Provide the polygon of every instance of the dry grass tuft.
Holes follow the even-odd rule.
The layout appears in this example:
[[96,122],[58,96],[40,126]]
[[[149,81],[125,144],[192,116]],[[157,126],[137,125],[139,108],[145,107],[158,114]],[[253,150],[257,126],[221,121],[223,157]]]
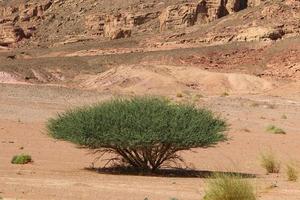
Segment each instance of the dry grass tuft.
[[256,197],[254,187],[250,184],[248,180],[242,178],[242,177],[234,175],[224,175],[220,174],[222,175],[216,175],[213,179],[209,181],[204,200],[256,200]]
[[288,181],[291,181],[296,182],[298,179],[298,172],[297,167],[293,164],[287,164],[286,169],[286,174],[288,178]]
[[280,169],[280,163],[276,158],[274,154],[275,153],[269,152],[267,153],[262,153],[261,156],[261,165],[267,172],[268,173],[279,173]]
[[183,94],[182,93],[178,93],[177,92],[176,97],[181,98],[183,97]]

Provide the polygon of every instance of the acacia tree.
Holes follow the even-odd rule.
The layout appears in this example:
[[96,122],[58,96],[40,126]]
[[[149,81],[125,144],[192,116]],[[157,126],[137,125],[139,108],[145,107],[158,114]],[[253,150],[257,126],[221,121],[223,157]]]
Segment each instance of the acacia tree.
[[119,161],[137,169],[146,170],[155,170],[167,163],[181,160],[177,153],[183,150],[188,150],[199,147],[209,147],[227,139],[224,133],[226,129],[226,122],[215,116],[209,111],[205,109],[198,109],[194,106],[181,104],[173,104],[165,99],[154,97],[138,97],[130,99],[117,99],[90,106],[70,110],[48,121],[47,130],[53,138],[69,141],[84,147],[100,152],[108,152],[113,155],[112,160]]

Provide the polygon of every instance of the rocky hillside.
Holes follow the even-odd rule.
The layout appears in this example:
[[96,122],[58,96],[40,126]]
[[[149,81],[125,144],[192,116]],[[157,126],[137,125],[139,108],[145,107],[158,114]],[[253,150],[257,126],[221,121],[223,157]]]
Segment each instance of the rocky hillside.
[[[186,34],[186,32],[197,34],[197,37],[192,36],[183,42],[194,43],[216,43],[234,41],[249,41],[263,39],[267,39],[276,40],[286,35],[291,36],[299,35],[299,18],[300,13],[299,2],[294,0],[282,1],[238,0],[188,0],[182,1],[167,0],[163,1],[151,0],[131,0],[127,1],[119,0],[104,1],[90,0],[47,0],[39,1],[5,0],[0,3],[0,45],[7,46],[22,45],[23,43],[30,44],[48,45],[52,43],[88,40],[101,40],[125,38],[148,34],[155,35],[168,31],[176,33],[180,30],[184,29],[180,34],[172,35],[171,38],[177,38]],[[239,12],[246,9],[250,10],[229,19],[221,24],[210,25],[215,21],[220,18]],[[183,28],[197,26],[197,28],[191,29],[185,29]],[[260,7],[260,9],[251,9],[255,7]]]
[[[83,75],[97,75],[102,72],[121,65],[132,66],[150,65],[187,66],[215,72],[238,73],[248,74],[263,78],[288,81],[300,79],[300,0],[148,0],[45,0],[41,1],[27,0],[1,0],[0,5],[0,76],[0,80],[15,80],[33,83],[69,83],[76,79],[78,74]],[[121,68],[132,75],[129,68]]]

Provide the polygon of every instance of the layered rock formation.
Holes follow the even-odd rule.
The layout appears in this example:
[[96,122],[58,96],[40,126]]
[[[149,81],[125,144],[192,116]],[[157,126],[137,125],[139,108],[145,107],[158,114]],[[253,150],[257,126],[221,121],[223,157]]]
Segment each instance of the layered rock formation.
[[104,35],[104,33],[105,17],[106,16],[97,14],[94,14],[86,16],[85,21],[85,26],[88,32],[93,35]]
[[200,5],[198,4],[182,4],[180,5],[175,5],[167,7],[161,14],[159,18],[160,22],[160,30],[162,31],[168,29],[173,29],[187,27],[194,25],[196,23],[198,14],[200,9]]
[[13,23],[10,22],[6,23],[0,24],[0,45],[3,46],[9,46],[9,45],[17,42],[21,40],[25,37],[25,34],[22,28],[19,27],[14,25]]
[[269,40],[277,40],[282,38],[285,33],[284,32],[281,27],[271,27],[253,26],[255,27],[250,27],[240,31],[240,33],[236,36],[234,38],[235,41],[252,41]]
[[135,14],[129,13],[119,13],[115,14],[95,14],[89,15],[86,17],[85,24],[88,33],[92,35],[98,35],[103,36],[110,39],[114,39],[125,38],[130,37],[132,33],[134,28],[138,26],[147,22],[147,21],[155,19],[158,15],[154,13],[139,13]]
[[52,4],[52,0],[46,0],[40,3],[27,4],[26,3],[14,6],[0,7],[0,45],[4,45],[7,46],[12,45],[24,38],[30,38],[35,29],[36,20],[41,19],[45,11],[50,8]]
[[[277,40],[300,36],[300,1],[296,0],[286,0],[284,1],[269,1],[263,2],[257,7],[248,9],[244,12],[237,12],[231,17],[219,19],[217,23],[207,23],[204,21],[199,22],[199,14],[195,23],[196,27],[188,30],[192,33],[189,33],[184,29],[179,30],[175,33],[169,33],[165,40],[169,41],[162,44],[155,44],[156,46],[161,45],[168,46],[166,45],[174,46],[174,43],[178,45],[186,44],[193,45],[223,45],[232,42],[244,42],[275,41]],[[169,19],[170,24],[173,20]],[[150,42],[148,46],[151,46]],[[208,19],[208,21],[213,19]]]
[[[1,29],[0,42],[3,45],[12,45],[24,38],[30,38],[33,34],[36,44],[45,43],[65,44],[64,41],[74,38],[79,38],[78,41],[85,40],[85,38],[102,38],[100,40],[125,38],[137,35],[154,34],[165,33],[166,30],[180,30],[186,33],[180,33],[176,36],[168,35],[167,38],[180,38],[187,33],[184,28],[197,25],[201,25],[201,37],[180,41],[180,43],[186,43],[187,41],[193,43],[221,43],[233,41],[253,41],[269,39],[274,40],[280,39],[286,35],[298,35],[299,1],[295,0],[288,0],[275,2],[271,1],[255,0],[207,0],[163,1],[158,3],[142,0],[134,0],[122,3],[127,6],[122,6],[114,8],[105,8],[110,3],[107,1],[87,0],[85,1],[71,0],[46,0],[42,2],[25,1],[19,4],[0,4],[0,25]],[[222,27],[215,26],[209,27],[208,23],[232,13],[237,13],[235,19],[231,18]],[[251,13],[241,16],[239,11],[253,6],[259,6],[257,13],[254,9]],[[189,30],[197,31],[197,27]],[[290,12],[286,13],[289,8]],[[221,19],[219,23],[223,23]]]
[[161,31],[169,29],[173,29],[187,27],[191,26],[197,23],[205,23],[210,22],[227,15],[237,12],[246,8],[256,6],[260,4],[261,0],[248,0],[250,1],[244,0],[203,0],[198,3],[187,3],[176,5],[169,6],[163,10],[159,18],[160,20],[160,29]]
[[130,14],[117,14],[115,15],[111,15],[106,17],[104,28],[104,36],[108,38],[113,39],[126,38],[131,36],[133,25],[134,27],[134,16]]

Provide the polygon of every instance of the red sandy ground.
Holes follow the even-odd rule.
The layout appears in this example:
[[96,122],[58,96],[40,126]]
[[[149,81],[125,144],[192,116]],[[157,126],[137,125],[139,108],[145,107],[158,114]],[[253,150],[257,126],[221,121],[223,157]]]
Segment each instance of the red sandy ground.
[[[201,178],[190,178],[156,177],[100,174],[83,169],[90,166],[95,157],[86,150],[77,148],[73,145],[68,143],[51,139],[45,133],[45,121],[56,113],[75,106],[90,103],[109,98],[110,96],[95,92],[91,92],[52,87],[20,85],[0,85],[0,195],[5,199],[52,199],[123,199],[142,200],[147,197],[151,200],[160,200],[174,198],[186,200],[200,200],[203,196],[207,179]],[[300,190],[299,183],[286,182],[285,169],[285,163],[300,160],[299,142],[300,138],[300,98],[299,91],[289,91],[277,89],[269,94],[259,95],[237,95],[225,97],[215,96],[206,96],[196,101],[199,106],[206,105],[228,120],[231,125],[229,133],[231,140],[214,148],[205,149],[197,149],[193,152],[184,152],[183,155],[188,165],[198,170],[229,171],[257,174],[257,178],[251,179],[256,188],[260,200],[295,200],[300,199]],[[282,162],[282,169],[279,175],[266,175],[259,163],[259,154],[270,149],[275,153]],[[9,164],[12,156],[21,153],[29,153],[35,161],[27,165],[15,165]],[[271,124],[278,126],[286,131],[287,135],[275,135],[265,132],[266,127]],[[279,186],[270,190],[270,185]],[[286,115],[288,119],[283,119],[281,115]],[[102,162],[97,162],[96,166],[101,166]],[[184,96],[182,101],[189,98]]]

